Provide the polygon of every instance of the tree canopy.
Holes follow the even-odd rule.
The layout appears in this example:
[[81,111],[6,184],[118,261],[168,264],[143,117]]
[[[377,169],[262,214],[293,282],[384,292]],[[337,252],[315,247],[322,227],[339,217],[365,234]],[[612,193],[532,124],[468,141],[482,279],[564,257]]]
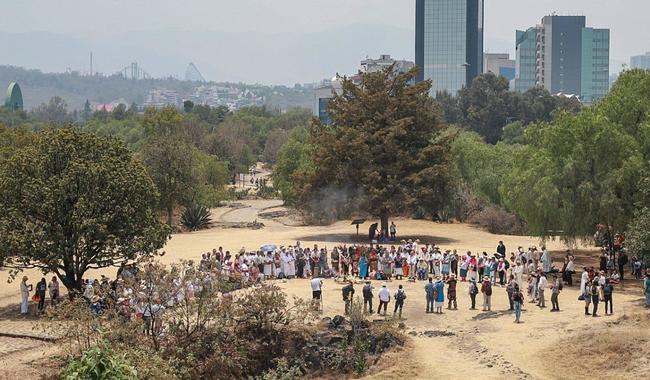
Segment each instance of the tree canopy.
[[380,217],[383,231],[387,232],[389,215],[411,212],[419,208],[434,214],[439,210],[447,195],[450,169],[448,157],[448,143],[439,138],[445,126],[442,116],[434,101],[427,95],[432,84],[428,81],[410,84],[417,71],[413,70],[405,74],[398,74],[391,68],[381,72],[365,74],[358,85],[348,78],[342,78],[342,91],[329,102],[329,109],[332,125],[324,125],[316,121],[310,129],[309,143],[313,150],[309,153],[314,165],[313,174],[304,188],[301,203],[314,212],[337,211],[345,210],[362,212]]
[[0,168],[0,207],[4,211],[0,216],[0,258],[3,266],[17,270],[32,268],[55,273],[68,289],[81,289],[83,277],[87,270],[119,265],[125,262],[158,254],[168,238],[170,230],[158,220],[156,209],[158,193],[144,166],[134,158],[124,145],[111,138],[103,138],[71,129],[45,131],[35,136],[35,142],[12,155]]

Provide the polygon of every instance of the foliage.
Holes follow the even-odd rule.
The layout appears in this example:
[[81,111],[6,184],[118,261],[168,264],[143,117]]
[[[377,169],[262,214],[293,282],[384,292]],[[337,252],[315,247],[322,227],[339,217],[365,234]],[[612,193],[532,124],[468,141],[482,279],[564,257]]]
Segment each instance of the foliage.
[[59,375],[59,379],[68,380],[84,379],[95,380],[123,379],[125,380],[138,379],[138,375],[136,370],[123,355],[116,354],[108,345],[102,345],[93,347],[86,351],[79,359],[75,359],[69,362]]
[[67,104],[60,96],[54,96],[48,103],[44,103],[35,108],[32,112],[34,118],[50,125],[56,125],[61,126],[72,122],[73,121],[68,113]]
[[625,243],[631,254],[643,258],[646,263],[650,261],[650,177],[644,177],[639,184],[640,194],[640,199],[637,203],[637,207],[632,220],[628,226]]
[[527,228],[517,216],[498,206],[489,205],[486,207],[470,215],[467,221],[470,223],[477,225],[494,234],[521,235],[525,235],[527,232]]
[[210,211],[207,207],[196,204],[194,204],[185,208],[185,209],[181,217],[181,222],[184,226],[193,231],[207,228],[211,222],[210,215]]
[[[509,84],[506,79],[491,73],[486,73],[476,78],[469,87],[464,88],[454,97],[447,93],[437,93],[436,100],[443,110],[447,122],[478,133],[489,143],[493,144],[502,139],[505,127],[513,122],[520,122],[523,127],[535,122],[550,122],[562,112],[577,113],[582,109],[579,101],[557,96],[552,96],[546,89],[535,87],[523,93],[509,91]],[[509,133],[514,132],[511,127]]]
[[494,145],[486,144],[478,134],[471,132],[457,132],[451,147],[451,152],[457,173],[456,177],[467,183],[474,194],[495,205],[502,205],[501,187],[505,179],[509,174],[514,164],[515,154],[521,147],[500,143]]
[[35,143],[14,154],[0,169],[0,206],[3,212],[0,218],[0,257],[4,266],[18,270],[33,268],[55,273],[68,289],[81,289],[82,279],[87,270],[119,265],[124,262],[157,254],[168,238],[169,232],[158,220],[155,214],[157,191],[145,169],[122,144],[112,139],[99,137],[69,129],[47,131],[37,135]]
[[273,169],[273,182],[274,186],[280,193],[283,200],[289,205],[296,205],[301,194],[307,185],[307,179],[311,177],[314,173],[315,168],[311,156],[313,149],[307,141],[309,136],[306,129],[296,129],[291,132],[288,142],[279,150],[277,162]]
[[448,192],[450,165],[447,155],[449,143],[439,138],[445,126],[438,109],[428,93],[432,83],[426,81],[411,85],[416,69],[404,74],[397,74],[392,67],[381,72],[365,74],[358,85],[344,77],[342,81],[342,93],[330,100],[329,107],[332,125],[323,125],[316,121],[310,129],[309,142],[313,150],[308,153],[315,164],[306,186],[299,190],[301,205],[314,213],[334,217],[353,211],[361,211],[380,217],[382,230],[387,232],[389,215],[412,212],[419,206],[433,214],[440,210]]
[[564,240],[571,240],[575,237],[585,237],[592,234],[597,223],[607,223],[624,229],[633,214],[637,185],[645,165],[639,142],[625,131],[620,124],[613,123],[595,109],[588,109],[575,116],[563,115],[552,124],[531,125],[526,132],[526,139],[531,143],[516,154],[515,164],[504,185],[504,197],[506,206],[515,211],[527,221],[531,233],[538,236],[561,235]]

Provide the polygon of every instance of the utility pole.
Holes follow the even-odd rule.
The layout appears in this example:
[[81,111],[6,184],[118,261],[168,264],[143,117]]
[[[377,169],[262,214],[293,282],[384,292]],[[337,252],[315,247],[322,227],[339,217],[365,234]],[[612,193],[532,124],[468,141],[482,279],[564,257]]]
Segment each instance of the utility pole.
[[93,76],[93,54],[91,50],[90,55],[90,71],[89,69],[90,76]]

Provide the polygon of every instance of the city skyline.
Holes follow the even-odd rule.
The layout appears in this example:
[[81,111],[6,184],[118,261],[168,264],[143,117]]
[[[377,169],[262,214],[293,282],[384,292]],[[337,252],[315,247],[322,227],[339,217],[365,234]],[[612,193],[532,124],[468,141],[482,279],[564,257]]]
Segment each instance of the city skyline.
[[[381,54],[390,54],[396,58],[414,60],[415,1],[361,0],[352,2],[340,0],[317,0],[311,1],[287,0],[271,3],[260,0],[244,0],[236,2],[189,0],[181,4],[177,1],[73,0],[58,2],[34,0],[15,4],[2,11],[6,19],[0,27],[5,40],[21,39],[26,34],[54,34],[75,47],[74,51],[65,53],[68,60],[50,60],[36,52],[24,52],[15,57],[6,57],[2,64],[11,64],[51,71],[63,71],[68,67],[80,71],[86,69],[89,50],[97,46],[96,70],[109,74],[119,69],[118,62],[109,61],[115,54],[102,46],[118,41],[124,45],[119,50],[125,53],[153,40],[160,45],[144,50],[141,58],[131,54],[133,60],[139,60],[156,76],[167,75],[173,72],[181,75],[189,61],[195,62],[207,79],[255,82],[271,84],[317,81],[335,72],[353,69],[360,59]],[[485,52],[508,53],[514,58],[515,46],[515,31],[535,24],[544,16],[555,12],[560,15],[575,14],[585,15],[594,27],[611,29],[611,73],[619,71],[623,62],[629,62],[630,56],[644,53],[650,46],[640,45],[636,36],[650,32],[643,15],[650,9],[650,4],[639,0],[626,1],[626,7],[618,9],[617,18],[608,10],[610,3],[602,0],[546,1],[487,0],[485,6]],[[229,65],[213,63],[224,59],[221,49],[228,49],[229,45],[215,40],[229,34],[246,46],[282,41],[282,34],[306,35],[322,33],[324,38],[342,38],[343,32],[361,31],[365,27],[380,35],[392,34],[382,50],[378,45],[363,48],[362,41],[351,41],[348,49],[341,52],[342,57],[329,65],[301,69],[289,75],[278,74],[295,58],[279,56],[276,62],[270,62],[267,69],[254,72],[237,61]],[[297,43],[292,49],[296,55],[318,55],[319,51]],[[251,51],[241,49],[230,52],[231,60],[249,59]],[[122,66],[130,63],[125,57],[115,57]],[[274,56],[272,51],[261,55],[261,59],[268,60]],[[324,52],[317,58],[328,59],[329,49],[320,49]],[[14,47],[5,41],[0,47]],[[316,38],[316,44],[324,42]],[[301,61],[296,66],[306,65]]]

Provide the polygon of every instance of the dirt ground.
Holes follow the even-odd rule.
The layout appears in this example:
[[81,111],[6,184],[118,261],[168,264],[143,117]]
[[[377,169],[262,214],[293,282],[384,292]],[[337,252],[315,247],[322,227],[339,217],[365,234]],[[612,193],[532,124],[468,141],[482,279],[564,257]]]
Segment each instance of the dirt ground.
[[[496,287],[492,299],[492,312],[470,311],[466,283],[461,283],[458,290],[459,301],[458,310],[445,310],[443,315],[425,314],[424,282],[393,281],[387,284],[392,292],[400,284],[404,285],[408,296],[404,312],[405,332],[411,337],[408,345],[399,352],[391,354],[372,366],[369,378],[388,379],[430,379],[436,377],[463,378],[470,374],[486,379],[500,378],[543,379],[581,378],[593,377],[588,373],[557,373],[551,353],[570,343],[569,337],[581,331],[607,330],[608,323],[625,314],[643,312],[641,282],[631,282],[617,289],[614,298],[615,317],[605,316],[598,318],[584,316],[584,303],[577,300],[579,289],[566,287],[560,297],[561,312],[555,314],[527,302],[521,324],[513,324],[514,316],[509,312],[505,290]],[[204,231],[174,235],[167,245],[161,261],[168,263],[183,259],[199,259],[201,254],[221,246],[226,250],[237,251],[242,247],[252,250],[268,243],[287,245],[300,241],[302,245],[332,246],[339,242],[363,241],[369,224],[362,225],[359,239],[355,235],[355,228],[349,222],[339,222],[329,226],[288,226],[277,221],[259,218],[259,212],[280,207],[279,201],[245,201],[245,208],[222,208],[212,211],[217,227]],[[56,345],[33,339],[7,337],[2,334],[38,334],[32,331],[33,320],[18,317],[19,283],[6,283],[7,271],[0,271],[0,379],[20,377],[24,379],[39,378],[38,363],[56,350]],[[494,235],[465,224],[441,224],[419,220],[395,219],[400,237],[418,237],[424,242],[433,242],[445,249],[456,249],[460,251],[494,251],[499,240],[503,240],[509,252],[520,246],[542,245],[536,238]],[[340,285],[331,280],[324,280],[324,315],[343,314]],[[309,298],[311,293],[308,280],[290,280],[277,283],[290,295]],[[264,223],[265,227],[257,230],[230,227],[255,220]],[[559,257],[565,249],[562,243],[553,240],[546,245]],[[581,247],[583,261],[598,254],[594,248]],[[32,284],[43,275],[34,271],[26,271]],[[93,272],[88,277],[97,277],[101,274],[114,275],[115,269]],[[612,378],[626,378],[626,373],[620,373]],[[360,284],[356,286],[358,296],[362,290]],[[376,292],[382,284],[375,282]],[[556,265],[561,267],[561,262],[556,259]]]

